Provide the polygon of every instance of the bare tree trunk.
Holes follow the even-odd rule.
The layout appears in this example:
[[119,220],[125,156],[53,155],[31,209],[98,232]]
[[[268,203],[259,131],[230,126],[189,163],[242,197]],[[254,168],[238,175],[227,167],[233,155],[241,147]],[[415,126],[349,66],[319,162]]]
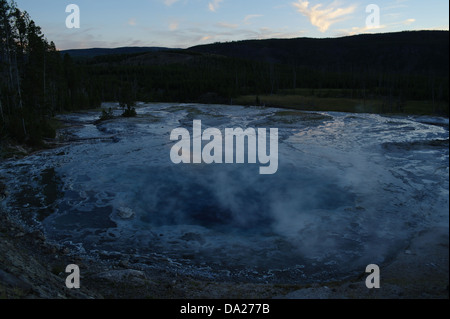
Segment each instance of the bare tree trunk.
[[295,91],[297,84],[297,73],[295,67],[293,69],[293,88]]
[[9,40],[10,36],[9,27],[7,26],[5,27],[6,37],[5,35],[6,41],[6,51],[5,49],[6,54],[6,58],[9,68],[8,67],[9,73],[9,86],[12,90],[13,88],[13,84],[12,65],[11,57]]
[[[13,67],[13,65],[11,55],[11,47],[10,42],[11,34],[10,27],[9,25],[5,25],[5,32],[6,48],[5,53],[6,51],[6,56],[7,62],[9,66],[9,85],[10,89],[14,90]],[[17,57],[15,55],[15,70],[16,68],[17,91],[19,99],[18,106],[21,112],[23,129],[24,130],[24,134],[26,135],[26,131],[25,122],[23,117],[23,113],[22,106],[23,108],[20,86],[19,78],[17,61]]]
[[434,75],[432,80],[431,87],[432,85],[431,91],[432,99],[433,113],[436,113],[436,109],[435,88],[435,80]]
[[0,100],[0,113],[2,120],[3,124],[5,122],[4,119],[3,109],[1,99]]
[[271,95],[275,94],[274,93],[275,79],[274,65],[271,63],[269,68],[269,72],[271,88]]
[[42,107],[41,109],[40,116],[42,116],[42,112],[44,112],[45,114],[47,105],[46,100],[47,99],[46,92],[46,57],[45,50],[47,49],[44,49],[44,60],[43,77],[43,90],[44,88],[43,95],[44,93],[43,101],[43,105],[44,111],[42,111]]
[[17,62],[17,55],[15,55],[15,63],[16,75],[17,87],[17,91],[19,99],[19,109],[21,110],[22,124],[25,137],[27,134],[27,132],[25,122],[23,115],[23,104],[21,92],[20,80]]

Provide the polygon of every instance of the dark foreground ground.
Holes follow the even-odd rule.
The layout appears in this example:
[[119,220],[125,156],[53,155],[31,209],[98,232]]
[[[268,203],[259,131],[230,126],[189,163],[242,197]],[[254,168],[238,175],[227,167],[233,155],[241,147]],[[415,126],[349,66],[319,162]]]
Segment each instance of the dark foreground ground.
[[[36,298],[43,299],[102,299],[106,298],[125,299],[198,299],[229,299],[262,299],[277,298],[300,299],[412,299],[449,299],[449,245],[448,228],[434,228],[420,234],[411,243],[408,249],[398,255],[392,262],[381,269],[381,289],[368,290],[365,285],[366,273],[361,273],[360,277],[341,282],[336,282],[305,286],[292,285],[251,284],[227,282],[218,283],[187,276],[180,276],[170,273],[144,271],[137,266],[119,258],[97,260],[86,258],[73,257],[68,249],[56,246],[47,242],[44,235],[39,231],[28,231],[2,211],[0,215],[0,299]],[[68,289],[65,285],[66,274],[65,267],[70,264],[80,265],[81,275],[81,289]]]
[[[259,284],[228,282],[217,282],[201,278],[141,268],[122,256],[102,256],[98,258],[81,257],[68,249],[48,242],[41,231],[24,227],[21,221],[4,210],[2,204],[8,193],[0,177],[0,299],[176,299],[269,299],[273,298],[300,299],[449,299],[449,225],[431,228],[418,234],[403,251],[381,268],[381,289],[366,289],[365,280],[368,274],[362,270],[360,275],[345,281],[306,285]],[[66,278],[65,267],[70,264],[78,264],[81,272],[81,289],[67,289],[65,283]],[[21,157],[33,151],[20,148],[17,152]]]

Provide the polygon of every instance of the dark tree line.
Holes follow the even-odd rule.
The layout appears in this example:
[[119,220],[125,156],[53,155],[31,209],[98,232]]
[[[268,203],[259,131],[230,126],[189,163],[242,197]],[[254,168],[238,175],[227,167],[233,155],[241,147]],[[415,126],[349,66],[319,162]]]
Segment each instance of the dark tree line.
[[89,84],[89,80],[82,73],[78,71],[70,56],[62,56],[56,49],[55,44],[47,40],[40,29],[30,17],[28,13],[18,9],[14,1],[0,0],[0,138],[12,138],[19,142],[26,142],[30,144],[36,144],[46,137],[54,137],[55,131],[51,124],[51,118],[58,112],[92,107],[100,103]]
[[[100,107],[101,101],[119,101],[128,116],[134,116],[134,101],[155,102],[171,102],[232,103],[235,98],[245,95],[254,95],[256,104],[260,95],[277,94],[301,95],[308,94],[318,97],[365,99],[378,99],[386,102],[382,112],[402,112],[406,100],[432,101],[428,114],[448,115],[449,90],[448,69],[448,33],[403,33],[328,40],[306,39],[251,41],[217,44],[183,50],[162,50],[74,59],[57,51],[54,43],[47,40],[27,12],[21,12],[12,0],[0,0],[0,137],[33,144],[39,143],[43,138],[55,136],[51,118],[59,112]],[[431,37],[426,44],[422,43],[425,35]],[[376,54],[371,53],[378,47]]]
[[[197,53],[189,51],[177,51],[180,62],[167,64],[152,63],[154,54],[141,54],[140,65],[134,63],[136,55],[99,56],[87,61],[79,62],[79,66],[83,68],[91,81],[97,85],[101,99],[105,101],[118,101],[124,91],[135,100],[146,101],[221,103],[229,104],[237,97],[245,95],[290,94],[308,94],[319,97],[363,99],[376,99],[384,101],[386,106],[383,112],[402,112],[406,100],[423,101],[431,101],[431,106],[427,113],[432,114],[448,115],[448,75],[429,73],[391,71],[362,64],[339,69],[327,67],[309,67],[293,63],[274,63],[262,61]],[[184,56],[195,56],[186,62]]]

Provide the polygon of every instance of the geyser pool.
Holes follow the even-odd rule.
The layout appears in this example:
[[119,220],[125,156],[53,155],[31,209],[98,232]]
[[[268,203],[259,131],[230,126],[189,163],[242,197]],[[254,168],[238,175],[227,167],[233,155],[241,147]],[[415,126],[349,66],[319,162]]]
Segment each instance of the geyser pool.
[[[448,225],[448,123],[433,117],[389,117],[368,114],[320,113],[215,105],[148,104],[138,108],[138,118],[116,119],[93,125],[99,113],[83,113],[64,115],[60,118],[72,124],[63,131],[71,142],[63,147],[34,154],[23,159],[2,162],[0,171],[11,195],[2,203],[6,209],[27,219],[33,218],[51,240],[77,249],[79,254],[126,259],[141,266],[226,280],[261,282],[301,283],[338,279],[357,273],[362,273],[368,264],[383,264],[408,245],[409,240],[422,230],[434,225]],[[201,120],[204,128],[279,128],[279,162],[277,174],[259,175],[259,165],[243,164],[175,165],[168,156],[174,143],[169,139],[173,129],[182,127],[191,132],[193,120]]]

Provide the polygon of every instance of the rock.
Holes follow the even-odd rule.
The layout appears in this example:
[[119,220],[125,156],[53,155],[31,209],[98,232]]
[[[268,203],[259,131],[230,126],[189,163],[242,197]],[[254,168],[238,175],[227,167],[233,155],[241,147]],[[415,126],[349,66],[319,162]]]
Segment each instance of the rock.
[[332,292],[329,288],[325,286],[326,287],[312,288],[307,288],[298,290],[290,293],[284,296],[279,296],[274,299],[330,299],[332,296]]
[[21,290],[25,293],[27,293],[32,290],[32,289],[31,285],[16,277],[15,276],[0,269],[0,282],[9,286],[13,288],[17,288]]
[[122,207],[118,209],[118,213],[117,211],[119,217],[126,220],[131,219],[132,219],[135,215],[134,211],[129,208]]
[[44,242],[46,239],[44,234],[40,231],[35,231],[30,234],[30,235],[37,240],[41,242]]
[[97,275],[96,277],[100,279],[109,281],[115,283],[122,284],[126,284],[136,286],[144,286],[147,282],[147,278],[144,272],[136,270],[130,269],[124,270],[113,270],[104,272]]

